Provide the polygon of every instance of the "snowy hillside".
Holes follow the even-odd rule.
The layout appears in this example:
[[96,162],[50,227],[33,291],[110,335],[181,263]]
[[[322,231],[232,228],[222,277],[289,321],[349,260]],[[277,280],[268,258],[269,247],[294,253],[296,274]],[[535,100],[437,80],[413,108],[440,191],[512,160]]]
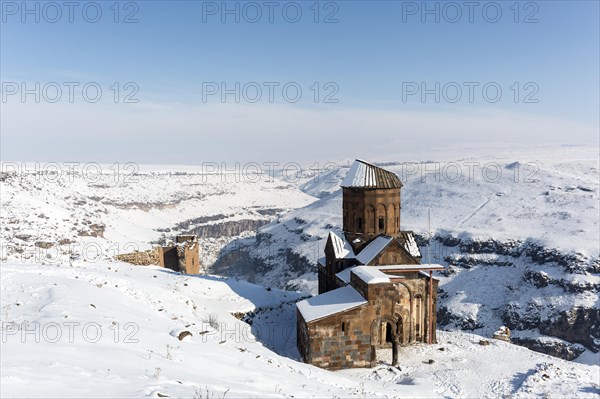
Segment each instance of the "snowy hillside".
[[[280,397],[502,397],[598,397],[600,367],[573,363],[533,352],[521,347],[493,340],[488,347],[479,345],[480,337],[471,334],[438,332],[439,344],[401,348],[401,368],[389,367],[389,352],[378,352],[379,367],[330,372],[296,361],[293,302],[299,298],[298,294],[262,288],[242,281],[209,276],[185,276],[154,267],[136,267],[120,263],[103,264],[75,263],[72,267],[14,263],[3,263],[1,277],[2,347],[0,383],[1,397],[193,397],[197,398]],[[253,322],[251,326],[237,319],[247,313]]]
[[315,199],[298,190],[295,186],[267,174],[234,172],[205,167],[167,166],[138,166],[134,164],[114,165],[82,164],[75,167],[65,164],[3,164],[0,178],[2,258],[49,263],[68,262],[71,255],[87,257],[90,261],[106,260],[119,253],[148,248],[151,243],[172,239],[176,233],[193,231],[203,236],[201,260],[207,267],[215,260],[222,246],[234,236],[253,231],[272,220],[277,214],[309,204]]
[[[264,175],[238,177],[199,171],[197,167],[147,166],[114,174],[108,165],[100,175],[82,173],[53,175],[4,169],[0,177],[2,352],[1,396],[62,396],[313,397],[389,397],[393,396],[462,397],[598,396],[599,363],[600,335],[600,290],[598,150],[589,148],[564,147],[522,151],[476,151],[458,156],[451,152],[426,152],[373,161],[399,174],[403,182],[401,229],[415,231],[425,259],[448,266],[440,278],[438,310],[439,345],[402,348],[400,370],[388,367],[382,352],[380,368],[331,373],[299,363],[295,343],[295,301],[316,291],[315,262],[322,255],[328,230],[341,230],[341,193],[339,186],[347,171],[348,159],[330,165],[318,176],[307,173],[292,181]],[[182,232],[196,232],[200,237],[200,260],[215,274],[231,277],[180,276],[154,267],[134,267],[114,261],[115,254],[146,248]],[[513,342],[553,356],[539,354],[522,347],[493,341],[489,347],[478,345],[502,324],[513,330]],[[94,343],[96,325],[81,333],[86,322],[102,325],[102,339]],[[428,239],[428,210],[431,214],[432,239]],[[193,334],[179,341],[182,330]],[[69,342],[70,328],[74,328],[74,342]],[[135,335],[137,343],[124,340]],[[57,326],[62,336],[55,341]]]
[[[521,344],[570,359],[577,357],[586,348],[596,351],[600,350],[600,292],[598,150],[594,148],[563,147],[551,149],[507,152],[493,156],[475,152],[469,157],[454,159],[439,153],[439,160],[420,162],[407,158],[405,163],[387,162],[379,164],[399,174],[403,182],[401,227],[418,233],[425,258],[449,266],[447,272],[441,275],[440,310],[439,322],[448,327],[472,330],[488,335],[504,323],[516,331]],[[229,245],[232,250],[245,253],[231,260],[225,255],[215,265],[214,272],[250,277],[260,284],[316,292],[316,260],[323,255],[325,240],[330,229],[340,232],[342,199],[339,185],[348,168],[341,168],[300,186],[309,193],[321,197],[318,201],[286,214],[278,220],[260,229],[256,239],[239,240]],[[428,210],[431,214],[432,241],[428,247]],[[543,339],[539,336],[552,336],[558,339]]]

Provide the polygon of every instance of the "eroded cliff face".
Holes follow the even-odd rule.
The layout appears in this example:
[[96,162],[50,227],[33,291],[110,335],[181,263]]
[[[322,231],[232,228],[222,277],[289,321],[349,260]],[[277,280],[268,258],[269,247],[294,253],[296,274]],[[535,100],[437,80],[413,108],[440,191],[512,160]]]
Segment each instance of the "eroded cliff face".
[[[537,351],[571,360],[583,352],[583,346],[597,353],[600,349],[600,310],[598,306],[598,293],[600,289],[600,260],[597,255],[593,257],[578,253],[563,252],[559,249],[543,247],[531,241],[509,241],[461,239],[454,236],[436,235],[430,243],[437,258],[448,266],[441,280],[438,323],[443,327],[450,326],[466,330],[498,328],[494,323],[501,323],[513,330],[513,342]],[[427,252],[427,241],[421,236],[421,244],[426,245],[423,254]],[[547,339],[543,336],[560,338],[560,340]]]

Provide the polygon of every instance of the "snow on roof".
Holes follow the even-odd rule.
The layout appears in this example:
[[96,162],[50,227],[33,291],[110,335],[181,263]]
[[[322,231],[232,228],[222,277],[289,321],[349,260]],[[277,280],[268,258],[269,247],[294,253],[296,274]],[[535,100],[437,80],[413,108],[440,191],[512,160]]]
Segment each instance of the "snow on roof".
[[[419,270],[419,274],[425,277],[429,278],[429,273],[426,272],[421,270],[420,272]],[[440,280],[434,277],[431,278],[434,280],[435,280],[439,281]]]
[[419,248],[415,240],[414,236],[412,232],[403,232],[404,242],[404,247],[407,251],[411,255],[415,257],[421,257],[420,249]]
[[318,264],[322,266],[326,266],[326,257],[320,257],[317,262],[318,262]]
[[348,242],[333,232],[330,232],[329,235],[333,244],[334,254],[337,259],[341,259],[347,257],[354,257],[354,252],[352,248]]
[[348,284],[350,281],[350,273],[353,268],[348,268],[336,274],[336,278],[337,277],[345,283]]
[[394,238],[387,236],[378,236],[365,247],[361,250],[359,254],[355,257],[358,261],[364,265],[366,265],[376,257]]
[[386,283],[390,283],[390,277],[381,271],[380,271],[378,267],[370,266],[357,266],[353,268],[350,271],[362,280],[368,284]]
[[343,187],[357,187],[380,188],[401,188],[402,184],[398,176],[394,173],[373,165],[362,160],[357,159],[352,165],[345,177],[341,185]]
[[297,307],[306,322],[313,321],[337,313],[342,312],[362,305],[368,302],[351,286],[346,286],[304,300],[297,303]]
[[384,271],[393,272],[402,272],[404,271],[413,272],[417,271],[424,276],[429,277],[429,274],[424,271],[427,270],[443,270],[444,266],[437,264],[421,264],[419,265],[397,265],[375,266],[357,266],[346,269],[336,274],[337,277],[345,283],[349,285],[351,278],[350,274],[353,273],[358,277],[368,284],[384,283],[391,282],[390,278],[405,278],[405,276],[396,274],[389,274]]
[[416,264],[418,265],[410,264],[401,264],[399,265],[393,265],[379,266],[375,267],[381,270],[416,271],[432,270],[433,271],[440,270],[444,270],[444,266],[437,264]]

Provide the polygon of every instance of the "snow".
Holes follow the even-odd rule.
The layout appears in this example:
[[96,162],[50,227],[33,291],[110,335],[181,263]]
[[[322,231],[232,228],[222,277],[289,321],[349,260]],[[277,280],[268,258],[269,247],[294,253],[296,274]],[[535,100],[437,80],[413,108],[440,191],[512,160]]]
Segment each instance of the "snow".
[[367,302],[352,286],[345,286],[298,302],[297,307],[306,322],[317,320],[330,315],[349,310],[367,303]]
[[[378,351],[375,368],[330,372],[300,362],[295,339],[297,293],[271,290],[231,278],[180,275],[157,267],[140,267],[119,263],[76,263],[72,266],[9,262],[0,264],[2,339],[0,378],[1,396],[18,398],[71,397],[185,397],[277,398],[290,396],[323,398],[340,397],[412,397],[495,398],[503,396],[597,398],[600,393],[598,356],[587,355],[587,365],[546,356],[515,345],[493,340],[485,347],[478,344],[482,336],[470,333],[438,331],[438,344],[400,347],[400,368],[391,367],[391,350]],[[251,327],[231,314],[257,311]],[[178,335],[188,330],[193,334],[180,341]],[[96,326],[100,326],[101,335],[97,342]],[[56,330],[62,333],[58,340]]]
[[[0,382],[1,397],[157,397],[159,393],[175,397],[431,397],[599,397],[599,354],[588,351],[571,363],[500,341],[481,347],[478,339],[487,338],[503,323],[501,316],[507,305],[537,310],[545,321],[555,312],[578,307],[600,307],[597,291],[569,292],[554,283],[539,289],[523,279],[524,270],[542,271],[550,278],[578,285],[598,285],[599,273],[571,274],[555,262],[535,263],[525,255],[515,257],[497,254],[472,254],[472,267],[450,265],[447,277],[437,274],[442,292],[438,302],[463,321],[485,325],[471,333],[439,331],[437,345],[401,348],[400,369],[389,366],[388,352],[378,353],[378,367],[331,373],[299,362],[295,344],[296,302],[303,294],[266,289],[240,281],[212,276],[183,276],[154,267],[135,267],[112,261],[112,254],[130,243],[144,250],[163,235],[159,229],[171,228],[167,235],[176,234],[175,225],[198,217],[215,218],[193,226],[248,219],[266,220],[258,211],[277,211],[274,222],[259,231],[270,238],[250,247],[250,254],[267,265],[255,280],[273,287],[292,283],[306,292],[316,291],[315,269],[293,271],[280,251],[290,249],[312,262],[323,256],[324,245],[330,230],[341,236],[341,183],[349,168],[344,166],[295,185],[279,180],[239,181],[199,172],[194,166],[141,167],[138,181],[107,175],[93,181],[65,176],[55,182],[31,173],[0,181],[1,297],[2,339]],[[541,147],[533,149],[490,150],[470,149],[464,153],[427,151],[396,156],[386,168],[396,172],[405,183],[402,193],[402,227],[428,236],[427,212],[431,210],[431,233],[468,239],[520,240],[594,260],[598,259],[598,147]],[[78,245],[100,244],[100,260],[75,261],[69,268],[69,254],[50,258],[30,255],[36,241],[56,241],[62,238],[75,240]],[[209,266],[226,244],[237,237],[201,238],[201,255]],[[450,263],[460,249],[432,242],[429,262]],[[102,326],[102,339],[95,343],[83,340],[81,328],[88,322]],[[105,237],[80,236],[76,233],[94,223],[106,224]],[[231,314],[264,309],[250,327]],[[443,166],[456,164],[462,168],[461,179],[454,181]],[[63,329],[59,342],[49,343],[54,323]],[[268,326],[277,332],[270,341],[261,336],[260,326]],[[78,322],[74,342],[70,342],[66,322]],[[498,179],[484,178],[484,171],[501,170]],[[194,334],[180,341],[174,336],[187,329]],[[123,342],[137,327],[136,343]],[[68,246],[53,247],[59,256]],[[5,252],[12,247],[22,248],[24,252]],[[214,315],[218,329],[207,323]],[[487,262],[503,262],[509,265],[500,267]]]
[[329,236],[331,239],[335,257],[338,259],[349,257],[354,257],[354,253],[352,248],[348,242],[343,238],[339,237],[336,233],[330,231]]
[[384,188],[400,187],[403,185],[397,175],[387,170],[373,165],[362,160],[357,159],[350,168],[341,184],[342,187]]
[[[100,174],[86,173],[87,163],[71,169],[64,169],[57,175],[44,175],[32,165],[22,164],[15,173],[13,163],[1,163],[2,171],[10,172],[0,182],[0,221],[3,227],[0,234],[3,243],[1,259],[17,259],[32,262],[41,262],[41,257],[45,257],[34,244],[39,240],[55,243],[52,254],[55,259],[62,252],[74,251],[82,254],[84,246],[100,249],[102,261],[116,254],[151,248],[150,243],[174,237],[178,232],[189,232],[195,228],[220,223],[247,220],[268,222],[274,218],[260,212],[267,211],[280,213],[315,202],[315,198],[302,192],[294,185],[267,174],[250,175],[239,173],[208,173],[204,167],[136,165],[136,174],[120,165],[120,173],[116,172],[115,165],[96,165],[91,170],[101,170]],[[213,263],[224,244],[232,240],[227,237],[202,237],[200,254],[202,263],[208,267]],[[102,237],[85,236],[93,224],[106,226]],[[56,245],[61,239],[71,244]],[[47,264],[61,259],[44,260]]]
[[378,267],[370,266],[357,266],[351,269],[351,273],[355,274],[355,275],[368,284],[389,283],[390,281],[390,276],[380,271]]
[[343,187],[375,187],[377,184],[374,168],[362,161],[356,160],[352,165],[346,175],[341,185]]
[[383,270],[403,272],[401,271],[420,271],[424,276],[429,277],[429,275],[421,270],[442,270],[445,268],[440,265],[423,264],[419,265],[398,265],[376,266],[356,266],[345,269],[335,275],[345,283],[349,284],[351,280],[351,273],[354,273],[364,281],[370,284],[390,282],[390,277],[395,278],[402,278],[405,276],[386,274]]
[[409,253],[410,254],[415,257],[420,257],[422,256],[418,246],[414,238],[413,234],[404,234],[405,240],[405,248]]
[[368,265],[394,238],[387,236],[378,236],[362,249],[359,254],[355,257],[360,263],[364,265]]
[[353,268],[351,267],[349,268],[347,268],[340,272],[336,274],[336,278],[337,277],[345,283],[347,284],[350,283],[351,279],[350,281],[351,277],[350,274]]
[[437,264],[420,264],[416,265],[412,264],[408,264],[404,265],[394,265],[376,266],[377,269],[382,270],[417,271],[433,270],[436,271],[445,270],[444,266]]

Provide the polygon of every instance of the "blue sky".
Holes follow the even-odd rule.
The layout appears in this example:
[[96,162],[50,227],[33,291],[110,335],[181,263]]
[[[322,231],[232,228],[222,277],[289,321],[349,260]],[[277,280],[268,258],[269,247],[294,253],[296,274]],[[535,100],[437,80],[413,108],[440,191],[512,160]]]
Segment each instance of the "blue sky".
[[[272,158],[303,160],[368,156],[426,146],[509,144],[597,144],[599,124],[599,10],[598,1],[474,2],[471,17],[468,2],[341,1],[337,2],[273,2],[273,22],[269,21],[269,6],[264,2],[143,1],[118,3],[118,17],[113,2],[78,2],[70,23],[67,8],[61,7],[62,16],[54,24],[55,9],[45,3],[27,2],[33,12],[26,15],[21,2],[2,2],[1,34],[2,126],[2,160],[69,160],[111,162],[194,163],[205,160],[266,160]],[[88,103],[76,88],[74,101],[69,103],[66,88],[59,102],[51,103],[41,89],[49,82],[95,83],[103,90],[100,102]],[[291,82],[303,91],[298,102],[286,102],[281,87]],[[240,101],[236,103],[234,95],[206,94],[207,86],[234,89],[240,83]],[[7,94],[7,90],[34,88],[40,83],[41,100],[37,104],[33,95]],[[175,136],[187,144],[175,154],[165,153],[164,148]],[[123,102],[124,95],[133,91],[128,82],[136,84],[135,104]],[[264,82],[274,82],[274,99],[270,102]],[[123,148],[141,143],[144,150],[136,154]],[[432,93],[421,98],[422,87],[438,92],[439,102]],[[262,88],[262,95],[255,101],[254,83]],[[97,3],[103,15],[93,24]],[[119,87],[118,103],[114,103],[114,81]],[[469,102],[467,81],[473,88],[473,100]],[[364,132],[377,140],[365,144]],[[323,102],[327,93],[337,102]],[[123,23],[128,14],[137,22]],[[223,5],[234,12],[223,15]],[[247,93],[243,95],[242,88],[251,82]],[[503,94],[496,98],[497,87]]]

